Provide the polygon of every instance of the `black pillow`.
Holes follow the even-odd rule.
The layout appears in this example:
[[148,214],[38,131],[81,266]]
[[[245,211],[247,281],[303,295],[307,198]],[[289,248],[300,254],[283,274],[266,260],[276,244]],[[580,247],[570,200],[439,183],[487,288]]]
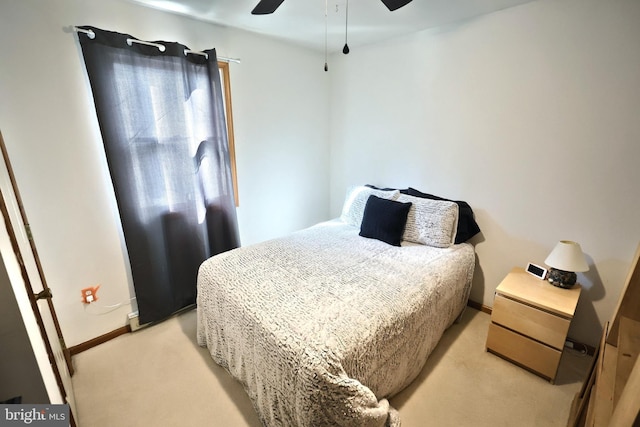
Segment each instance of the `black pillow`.
[[475,220],[472,208],[470,206],[467,202],[461,201],[456,201],[421,192],[413,188],[409,187],[410,188],[400,190],[400,193],[406,194],[411,196],[436,200],[452,201],[458,204],[459,208],[459,216],[456,236],[455,241],[456,244],[465,242],[470,239],[481,231]]
[[395,246],[400,246],[406,224],[409,211],[411,207],[412,203],[404,203],[382,198],[372,195],[368,199],[365,207],[359,235],[365,237],[379,240]]

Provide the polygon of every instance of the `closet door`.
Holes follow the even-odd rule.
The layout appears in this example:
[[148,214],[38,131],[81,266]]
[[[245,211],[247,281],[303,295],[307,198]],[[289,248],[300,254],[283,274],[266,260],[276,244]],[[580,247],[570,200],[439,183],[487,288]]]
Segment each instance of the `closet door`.
[[29,228],[2,137],[0,132],[0,149],[2,153],[0,159],[0,252],[25,325],[50,402],[41,402],[54,404],[69,403],[71,413],[71,425],[75,427],[76,411],[71,379],[71,363],[57,319],[52,299],[53,295],[46,282]]

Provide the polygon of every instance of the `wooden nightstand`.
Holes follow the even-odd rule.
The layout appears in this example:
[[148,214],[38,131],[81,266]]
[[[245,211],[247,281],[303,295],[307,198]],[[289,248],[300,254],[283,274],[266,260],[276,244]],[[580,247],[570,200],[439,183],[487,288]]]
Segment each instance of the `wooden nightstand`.
[[489,330],[486,344],[487,350],[511,361],[553,382],[555,379],[570,323],[573,317],[582,287],[578,284],[569,290],[556,287],[527,273],[523,268],[515,267],[505,278],[496,289]]

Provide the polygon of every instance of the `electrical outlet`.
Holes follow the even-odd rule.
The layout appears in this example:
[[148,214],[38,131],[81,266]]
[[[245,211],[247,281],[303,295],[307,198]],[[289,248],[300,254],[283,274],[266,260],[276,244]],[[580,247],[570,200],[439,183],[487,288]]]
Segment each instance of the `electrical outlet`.
[[97,292],[100,287],[100,285],[96,285],[98,286],[85,288],[81,290],[82,298],[82,303],[87,304],[89,304],[98,300],[97,293]]

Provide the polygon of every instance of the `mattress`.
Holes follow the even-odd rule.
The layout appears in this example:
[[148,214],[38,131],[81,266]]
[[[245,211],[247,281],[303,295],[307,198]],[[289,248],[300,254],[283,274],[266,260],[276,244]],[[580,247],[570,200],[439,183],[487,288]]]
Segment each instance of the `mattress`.
[[404,243],[400,248],[359,236],[357,228],[334,219],[281,238],[219,254],[203,263],[198,273],[197,318],[197,337],[199,345],[207,347],[213,359],[243,384],[263,424],[267,426],[399,426],[399,414],[389,404],[387,399],[405,388],[420,372],[427,358],[443,334],[465,307],[469,293],[475,261],[474,246],[465,243],[443,248]]

